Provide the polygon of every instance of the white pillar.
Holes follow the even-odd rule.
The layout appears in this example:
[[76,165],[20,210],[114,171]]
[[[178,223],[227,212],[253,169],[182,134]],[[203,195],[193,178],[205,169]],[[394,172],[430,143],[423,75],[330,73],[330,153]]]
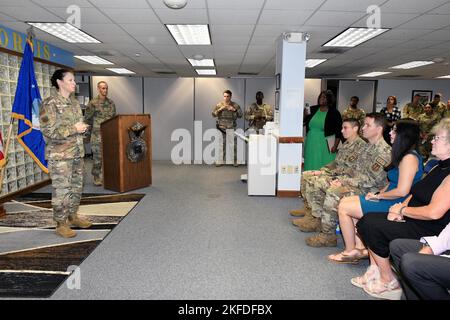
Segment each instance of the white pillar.
[[302,33],[288,33],[283,35],[277,40],[276,63],[276,74],[280,74],[279,105],[279,133],[278,156],[278,177],[277,188],[279,196],[292,196],[297,195],[300,190],[300,185],[302,154],[302,144],[300,141],[303,136],[303,117],[304,95],[305,76],[306,42]]

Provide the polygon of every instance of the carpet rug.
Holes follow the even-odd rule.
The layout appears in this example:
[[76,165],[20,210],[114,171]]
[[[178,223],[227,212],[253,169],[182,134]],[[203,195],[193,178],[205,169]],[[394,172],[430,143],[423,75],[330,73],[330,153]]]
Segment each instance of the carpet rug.
[[0,219],[0,298],[41,298],[50,297],[56,290],[72,273],[75,266],[79,266],[87,257],[144,196],[143,194],[83,194],[79,212],[93,223],[92,227],[85,229],[73,228],[77,233],[77,237],[65,239],[55,234],[56,224],[53,220],[53,213],[51,207],[51,193],[32,193],[18,198],[14,201],[3,204],[7,215]]

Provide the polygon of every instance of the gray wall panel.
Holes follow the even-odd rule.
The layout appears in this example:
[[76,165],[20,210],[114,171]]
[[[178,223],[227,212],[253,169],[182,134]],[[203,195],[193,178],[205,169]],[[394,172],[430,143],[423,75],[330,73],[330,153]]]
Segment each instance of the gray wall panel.
[[142,77],[125,77],[103,76],[93,76],[91,82],[93,98],[98,95],[97,88],[97,83],[100,81],[105,81],[108,83],[109,93],[109,97],[115,102],[116,108],[118,114],[142,114],[143,106]]
[[169,78],[165,79],[159,78],[144,78],[144,90],[145,94],[144,101],[144,112],[148,113],[152,116],[153,160],[170,160],[172,148],[179,142],[171,142],[171,136],[173,131],[180,128],[186,129],[191,133],[192,141],[192,151],[194,138],[193,134],[194,108],[193,102],[194,86],[194,82],[193,78]]

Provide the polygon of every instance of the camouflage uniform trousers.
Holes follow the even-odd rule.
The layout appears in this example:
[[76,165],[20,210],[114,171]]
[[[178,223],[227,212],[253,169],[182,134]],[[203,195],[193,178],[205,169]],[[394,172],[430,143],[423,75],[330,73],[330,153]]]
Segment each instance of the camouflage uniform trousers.
[[304,195],[308,204],[311,209],[313,217],[320,218],[324,200],[326,195],[325,192],[330,186],[331,181],[333,180],[333,176],[329,174],[323,174],[319,176],[313,176],[309,179],[306,180],[305,188],[305,193],[302,192]]
[[345,186],[335,187],[333,186],[326,189],[322,208],[316,214],[320,214],[321,222],[321,232],[327,234],[334,234],[339,221],[338,215],[337,211],[340,200],[344,197],[356,195],[363,194],[363,191],[355,187]]
[[93,176],[97,178],[102,179],[102,141],[99,139],[95,139],[92,136],[91,141],[91,147],[93,158],[93,163],[92,170],[91,172]]
[[300,191],[304,202],[305,208],[311,208],[310,202],[308,202],[308,200],[307,195],[311,195],[314,191],[314,187],[318,179],[326,176],[330,176],[326,173],[323,173],[319,176],[313,175],[313,171],[303,171],[301,177],[301,184]]
[[83,182],[84,160],[81,158],[73,158],[75,159],[53,160],[48,160],[48,167],[52,184],[52,204],[54,216],[54,220],[57,222],[65,222],[69,216],[76,216],[81,199],[81,195],[83,187]]
[[[234,164],[232,163],[227,163],[230,161],[234,161],[234,163],[237,163],[237,138],[234,134],[234,129],[227,129],[226,133],[221,130],[218,130],[221,132],[222,136],[222,141],[219,140],[219,143],[222,143],[222,148],[218,148],[219,152],[217,156],[217,163],[224,164],[224,163],[229,164]],[[232,142],[234,141],[234,159],[231,159],[231,155],[229,160],[228,158],[227,160],[227,148],[230,152]],[[227,137],[228,134],[228,139]]]

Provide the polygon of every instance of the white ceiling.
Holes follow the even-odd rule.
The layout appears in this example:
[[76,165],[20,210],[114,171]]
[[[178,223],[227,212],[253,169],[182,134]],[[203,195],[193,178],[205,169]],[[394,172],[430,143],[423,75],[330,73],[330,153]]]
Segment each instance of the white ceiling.
[[[302,31],[311,35],[307,51],[307,58],[328,58],[326,62],[312,69],[307,69],[307,77],[323,77],[327,76],[353,78],[360,74],[375,71],[391,71],[389,67],[414,60],[432,60],[438,58],[443,61],[432,65],[405,71],[397,71],[383,77],[388,78],[411,77],[428,79],[450,74],[450,0],[196,0],[188,0],[188,5],[180,10],[168,9],[160,0],[0,0],[0,24],[25,33],[28,26],[25,21],[64,22],[68,17],[67,6],[78,5],[81,9],[81,29],[103,42],[99,44],[70,44],[36,29],[37,38],[79,55],[98,55],[111,61],[119,67],[125,67],[143,76],[160,76],[159,72],[174,72],[176,76],[197,76],[187,59],[196,54],[201,54],[208,58],[214,58],[219,77],[237,76],[241,74],[254,73],[258,76],[273,76],[275,72],[275,41],[283,32]],[[347,49],[339,53],[326,53],[321,45],[351,26],[365,27],[368,16],[365,9],[372,4],[381,6],[381,25],[391,30],[355,48]],[[188,24],[209,23],[212,40],[212,46],[177,46],[164,25],[175,23]],[[76,71],[84,71],[106,75],[113,74],[101,67],[76,60]]]

